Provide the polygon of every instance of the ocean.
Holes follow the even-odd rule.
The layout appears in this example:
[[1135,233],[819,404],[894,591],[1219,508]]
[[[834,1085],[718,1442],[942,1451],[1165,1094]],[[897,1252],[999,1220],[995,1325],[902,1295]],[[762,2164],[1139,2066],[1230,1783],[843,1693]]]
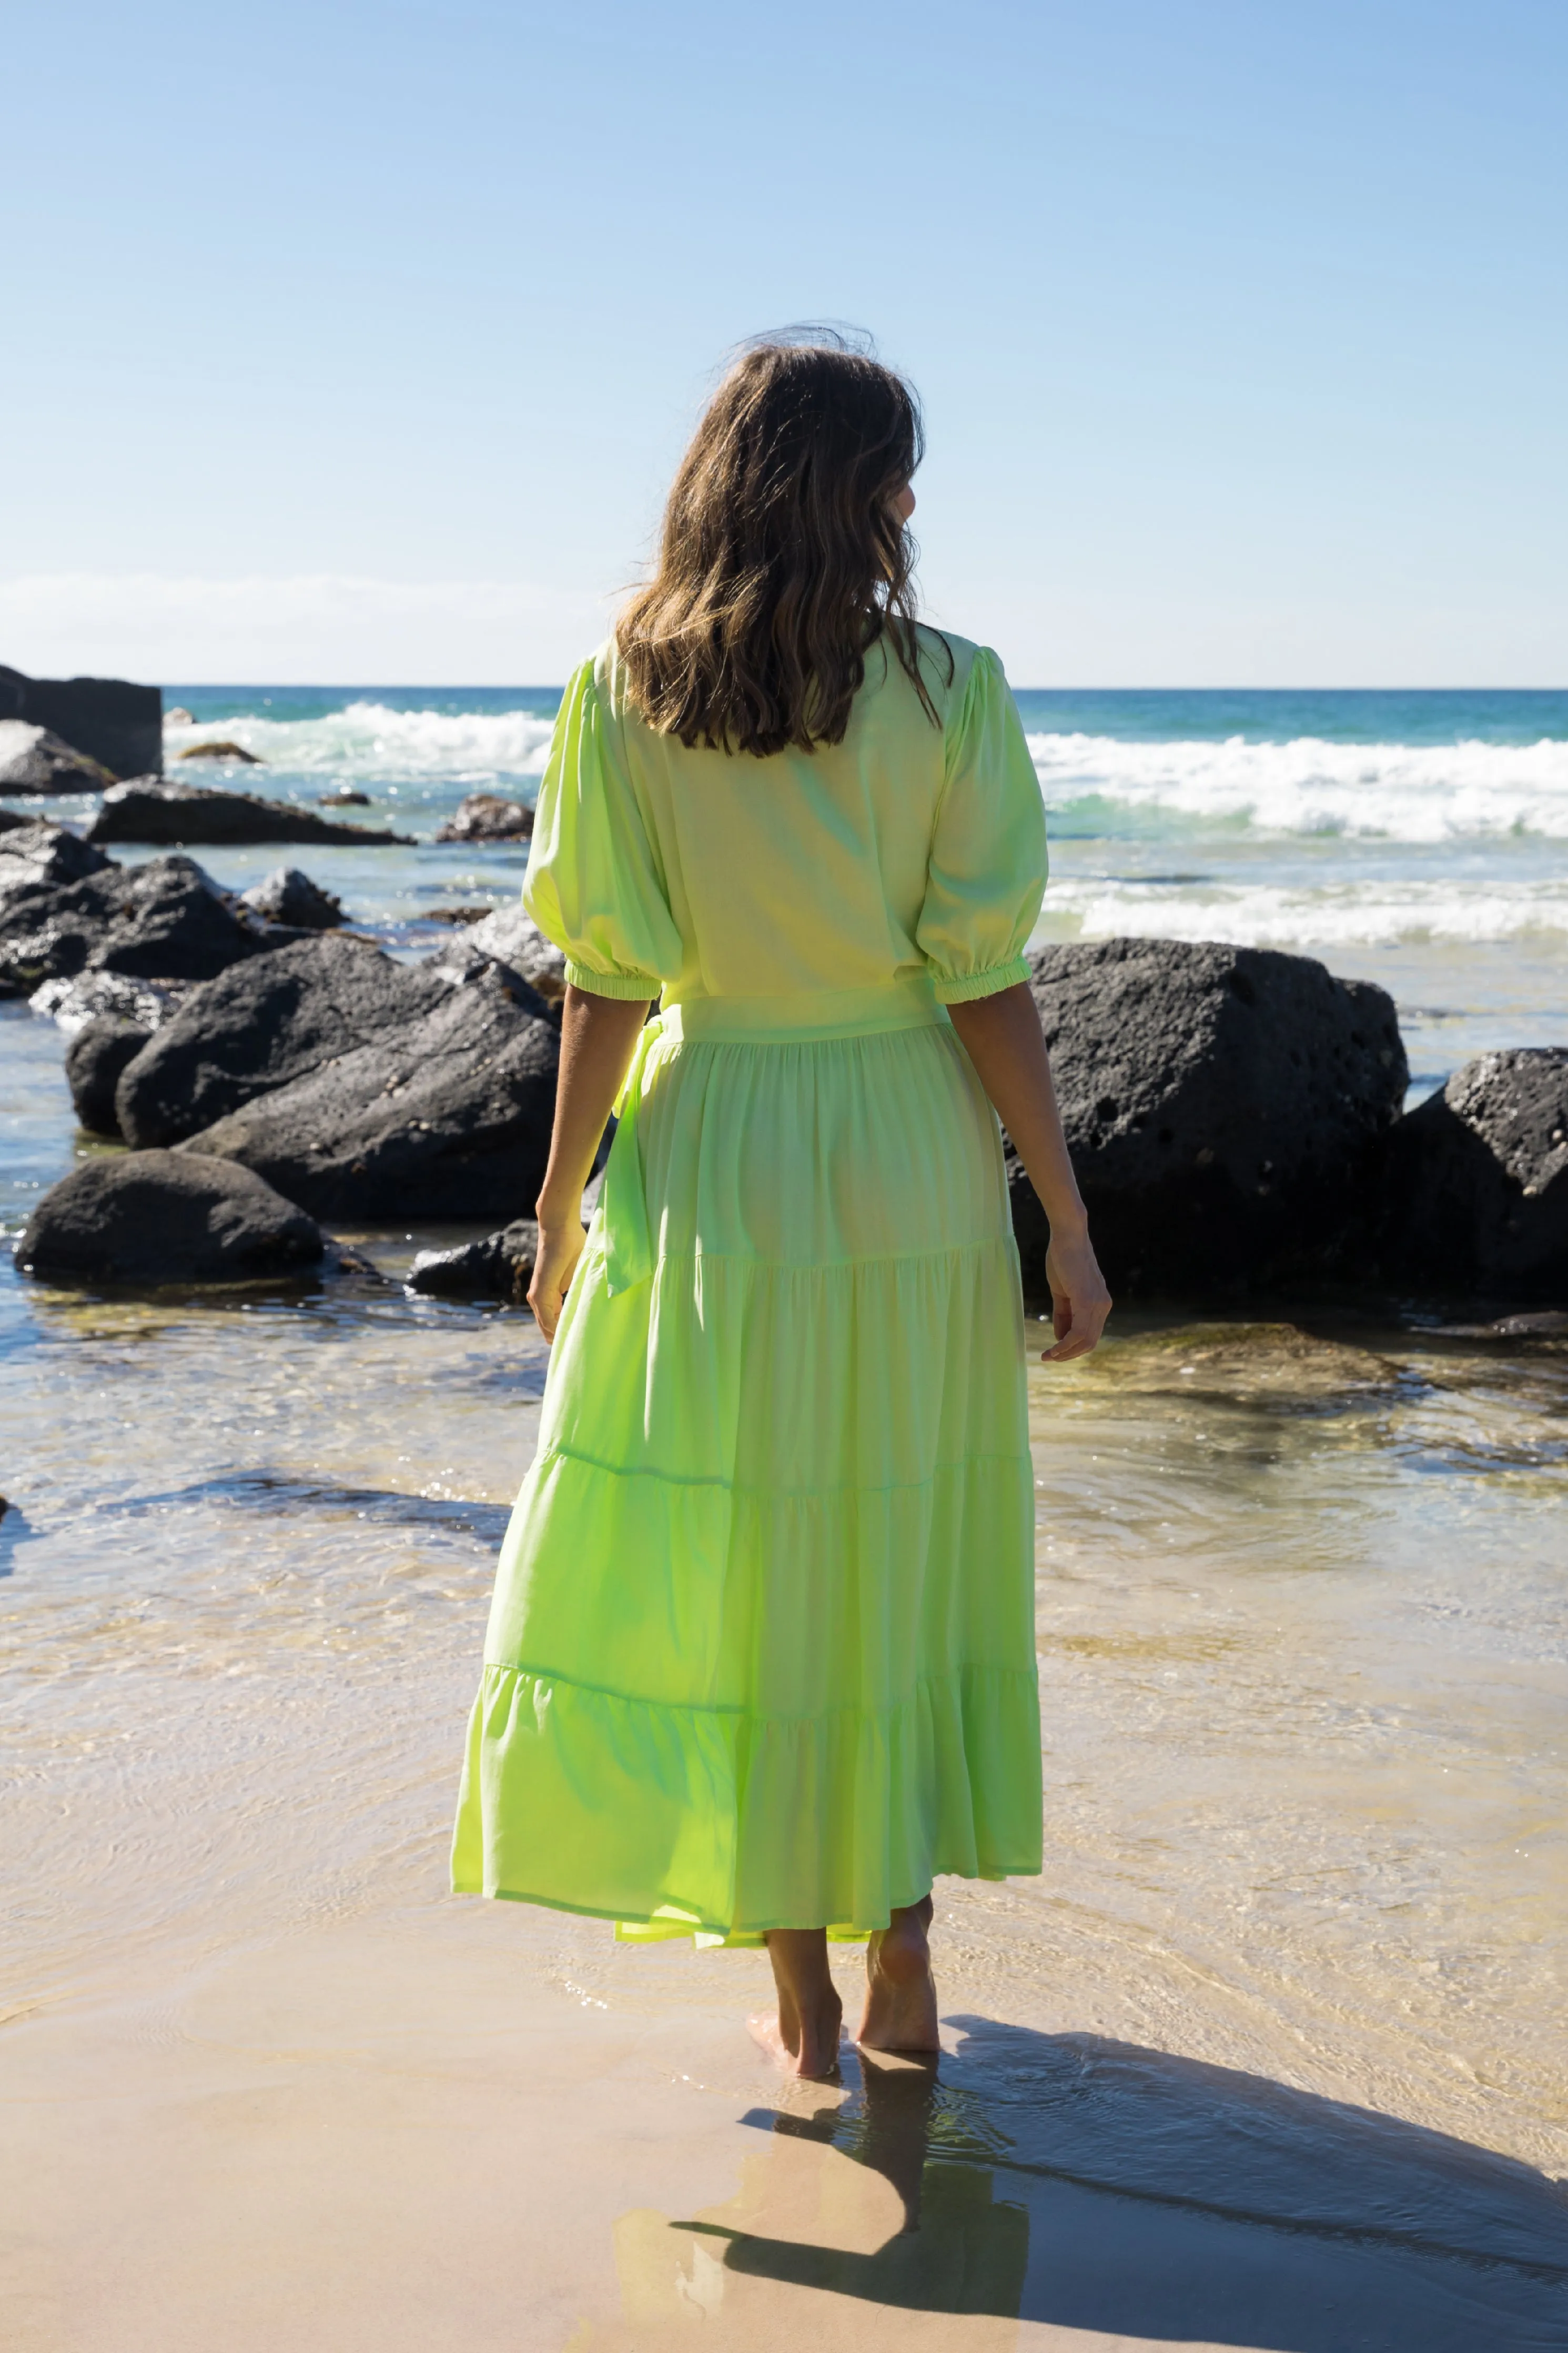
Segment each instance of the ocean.
[[[1038,938],[1069,940],[1127,934],[1220,939],[1317,955],[1340,974],[1381,981],[1398,1002],[1417,1101],[1469,1055],[1493,1046],[1560,1042],[1568,976],[1568,691],[1022,691],[1016,696],[1049,811],[1054,871]],[[370,795],[371,810],[341,812],[429,836],[466,791],[490,790],[532,798],[560,690],[173,687],[165,705],[191,709],[197,725],[170,729],[170,757],[201,738],[225,733],[268,763],[246,776],[251,787],[305,799],[347,786]],[[511,894],[526,853],[434,848],[405,851],[313,851],[298,859],[395,944],[421,945],[432,906]],[[219,879],[250,881],[278,859],[263,850],[227,856]]]
[[[1153,2073],[1203,2062],[1203,2113],[1247,2136],[1261,2099],[1300,2160],[1289,2191],[1232,2183],[1237,2264],[1286,2265],[1362,2110],[1378,2147],[1448,2167],[1445,2235],[1505,2264],[1516,2245],[1479,2152],[1568,2175],[1562,2014],[1568,1865],[1568,1641],[1562,1535],[1568,1495],[1568,1341],[1489,1335],[1374,1303],[1299,1314],[1118,1311],[1094,1359],[1047,1368],[1030,1326],[1047,1862],[1039,1882],[938,1886],[936,1953],[944,2016],[998,2021],[1068,2056],[1087,2035]],[[62,2183],[81,2161],[46,2064],[52,2031],[129,2118],[159,2115],[156,2070],[304,2065],[306,1994],[275,2016],[235,1985],[353,1980],[352,2044],[408,2053],[403,2082],[469,2068],[464,2009],[479,1980],[533,1989],[562,2033],[645,2031],[637,2079],[726,2122],[757,2096],[737,2018],[763,1994],[756,1956],[629,1951],[596,1924],[445,1896],[445,1845],[497,1543],[534,1440],[547,1355],[529,1317],[413,1297],[400,1284],[414,1250],[449,1231],[347,1231],[384,1272],[272,1295],[110,1299],[26,1283],[0,1255],[0,1419],[10,1440],[0,1526],[0,1713],[5,1725],[10,1905],[0,1929],[0,2008]],[[1017,697],[1049,810],[1054,868],[1040,938],[1211,937],[1305,952],[1394,993],[1419,1099],[1472,1052],[1568,1035],[1568,694],[1024,692]],[[519,889],[526,847],[438,847],[430,837],[468,791],[533,794],[559,691],[173,687],[169,750],[226,735],[265,761],[233,782],[303,800],[353,787],[416,846],[198,852],[226,886],[298,862],[401,956],[450,936],[437,910],[498,902]],[[1076,2085],[1050,2129],[1095,2135],[1093,2163],[1035,2144],[1005,2054],[963,2076],[967,2139],[1043,2200],[1058,2168],[1092,2172],[1141,2247],[1153,2200],[1191,2199],[1189,2158]],[[0,1008],[0,1218],[9,1234],[79,1154],[56,1029],[14,1004]],[[1436,2352],[1558,2340],[1477,2317],[1468,2288],[1433,2288],[1436,2318],[1367,2340]],[[1391,2309],[1415,2310],[1400,2250],[1428,2207],[1415,2175],[1389,2232],[1356,2192],[1355,2242],[1389,2264]]]

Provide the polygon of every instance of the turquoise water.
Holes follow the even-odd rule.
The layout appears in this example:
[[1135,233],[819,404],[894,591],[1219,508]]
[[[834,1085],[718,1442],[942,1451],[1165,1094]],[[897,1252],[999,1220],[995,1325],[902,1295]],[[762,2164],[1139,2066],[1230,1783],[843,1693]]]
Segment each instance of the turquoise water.
[[[1015,689],[1026,728],[1038,732],[1101,735],[1126,741],[1222,740],[1234,734],[1257,743],[1310,737],[1336,742],[1440,744],[1468,741],[1523,744],[1545,738],[1568,739],[1568,690],[1046,690]],[[516,710],[551,717],[558,705],[561,687],[469,688],[171,685],[165,691],[165,704],[188,708],[204,723],[261,713],[276,721],[319,720],[352,703],[376,705],[401,712],[502,715]]]
[[[1340,974],[1380,981],[1395,996],[1411,1055],[1415,1102],[1471,1054],[1493,1046],[1561,1043],[1568,976],[1568,691],[1023,691],[1017,697],[1050,813],[1054,870],[1039,937],[1066,940],[1136,934],[1230,940],[1318,955]],[[525,852],[438,849],[427,839],[468,790],[532,796],[561,690],[273,687],[170,687],[165,702],[191,710],[196,724],[169,730],[170,759],[195,741],[227,734],[268,763],[243,775],[251,786],[310,800],[346,785],[371,797],[364,816],[423,837],[413,850],[314,850],[302,861],[395,947],[428,945],[432,908],[506,897],[519,887]],[[211,860],[224,881],[252,881],[277,856],[258,850]]]
[[[1222,939],[1316,955],[1344,976],[1374,979],[1394,995],[1411,1058],[1413,1103],[1436,1087],[1466,1058],[1489,1047],[1562,1043],[1568,987],[1568,691],[1022,691],[1017,697],[1050,815],[1054,865],[1039,939],[1095,939],[1123,934]],[[423,953],[441,935],[440,909],[493,903],[517,892],[527,857],[522,845],[479,850],[436,844],[432,837],[468,791],[534,796],[561,689],[169,686],[165,708],[194,714],[166,730],[169,766],[198,741],[231,738],[265,765],[189,770],[309,804],[347,787],[368,797],[345,820],[389,826],[416,837],[407,849],[315,848],[295,858],[397,953]],[[278,862],[280,852],[266,849],[208,854],[216,880],[243,888]],[[51,802],[59,815],[85,817],[91,801]]]

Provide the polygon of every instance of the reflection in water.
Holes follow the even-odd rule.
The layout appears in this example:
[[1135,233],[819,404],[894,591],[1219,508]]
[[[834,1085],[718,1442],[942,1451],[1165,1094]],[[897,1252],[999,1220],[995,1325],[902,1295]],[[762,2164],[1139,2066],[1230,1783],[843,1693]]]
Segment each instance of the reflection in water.
[[[1568,2202],[1559,2183],[1452,2138],[1237,2073],[1085,2036],[1047,2036],[969,2019],[960,2052],[939,2065],[864,2056],[847,2095],[812,2107],[753,2110],[744,2120],[771,2133],[767,2152],[745,2161],[741,2193],[725,2206],[679,2221],[644,2211],[624,2217],[615,2238],[626,2324],[655,2337],[702,2318],[710,2344],[769,2343],[784,2313],[817,2346],[906,2342],[910,2316],[1035,2322],[1128,2340],[1271,2348],[1271,2353],[1530,2353],[1568,2344]],[[954,2335],[964,2347],[1013,2345],[1012,2327]],[[776,2291],[805,2288],[850,2306],[784,2303]]]
[[[700,2317],[706,2343],[766,2347],[803,2331],[817,2348],[944,2342],[942,2328],[965,2316],[962,2345],[981,2353],[1012,2347],[1023,2303],[1029,2253],[1029,2214],[1005,2181],[998,2191],[963,2116],[944,2095],[934,2063],[865,2055],[841,2104],[818,2086],[791,2087],[802,2105],[752,2111],[743,2120],[770,2135],[765,2149],[742,2162],[741,2192],[727,2204],[679,2222],[647,2210],[623,2217],[615,2242],[629,2345],[679,2337]],[[798,2290],[814,2290],[836,2301],[801,2305]]]

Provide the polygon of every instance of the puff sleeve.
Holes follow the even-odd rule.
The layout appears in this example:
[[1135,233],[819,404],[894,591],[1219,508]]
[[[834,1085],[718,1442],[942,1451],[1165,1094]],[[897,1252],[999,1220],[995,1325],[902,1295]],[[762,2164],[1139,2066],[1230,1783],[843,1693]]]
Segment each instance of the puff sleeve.
[[568,981],[592,994],[627,999],[655,999],[680,967],[681,942],[670,912],[657,851],[615,741],[615,730],[595,687],[593,659],[574,676],[563,700],[539,792],[531,852],[522,893],[524,910],[566,956]]
[[997,655],[984,647],[977,652],[956,713],[948,725],[945,783],[933,829],[926,893],[916,932],[916,943],[928,961],[938,998],[949,1005],[985,997],[1029,977],[1023,951],[1039,914],[1047,871],[1045,807],[1018,714]]

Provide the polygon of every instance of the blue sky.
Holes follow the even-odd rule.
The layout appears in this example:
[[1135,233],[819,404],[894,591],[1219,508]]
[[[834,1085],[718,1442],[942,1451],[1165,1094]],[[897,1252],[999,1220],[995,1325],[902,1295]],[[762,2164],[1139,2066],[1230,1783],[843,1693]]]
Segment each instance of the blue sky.
[[528,683],[561,678],[647,552],[668,475],[724,350],[748,332],[809,317],[859,322],[920,386],[931,436],[916,521],[935,616],[998,647],[1019,684],[1561,684],[1567,682],[1568,12],[1558,0],[1079,0],[1079,5],[830,6],[418,5],[36,0],[7,20],[5,490],[0,518],[0,659],[37,670],[116,669],[168,680]]

